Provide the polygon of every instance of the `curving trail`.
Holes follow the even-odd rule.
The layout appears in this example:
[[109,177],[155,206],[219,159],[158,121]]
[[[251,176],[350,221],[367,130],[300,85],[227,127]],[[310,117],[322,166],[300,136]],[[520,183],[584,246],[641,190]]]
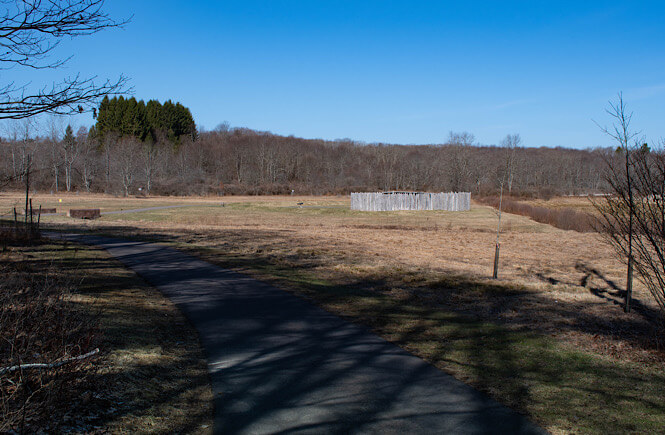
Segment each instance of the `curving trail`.
[[269,285],[211,264],[173,249],[156,244],[86,235],[51,235],[50,236],[102,247],[173,300],[197,329],[206,352],[215,400],[215,433],[239,433],[440,433],[546,433],[524,417],[510,410],[409,353],[362,328],[324,311],[301,299]]

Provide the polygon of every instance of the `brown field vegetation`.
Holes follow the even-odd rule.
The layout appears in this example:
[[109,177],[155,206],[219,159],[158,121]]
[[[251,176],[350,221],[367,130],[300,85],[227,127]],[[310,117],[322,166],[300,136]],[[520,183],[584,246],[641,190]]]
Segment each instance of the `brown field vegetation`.
[[[63,216],[46,216],[46,225],[63,229],[92,230],[122,237],[138,237],[172,245],[199,255],[207,260],[273,282],[336,313],[366,325],[382,335],[512,407],[526,413],[552,432],[654,431],[665,426],[665,413],[657,398],[665,394],[663,339],[656,306],[641,284],[635,287],[635,311],[626,315],[621,308],[625,268],[598,234],[561,230],[518,215],[504,214],[499,281],[490,280],[497,218],[493,207],[475,204],[469,212],[397,212],[371,213],[350,211],[347,197],[281,197],[240,197],[176,199],[150,198],[154,204],[192,204],[188,207],[103,216],[98,221],[76,222]],[[145,200],[81,195],[84,200],[110,209],[135,208]],[[10,195],[0,196],[0,207],[12,200]],[[47,195],[33,201],[48,204],[53,198]],[[77,202],[74,195],[66,201]]]
[[[103,195],[64,195],[63,203],[100,207],[106,211],[190,203],[192,207],[103,216],[100,221],[79,223],[84,228],[148,233],[155,232],[178,241],[187,240],[186,233],[200,247],[231,247],[240,254],[253,254],[257,257],[287,258],[294,262],[315,261],[317,272],[325,275],[343,273],[359,279],[388,271],[393,275],[405,271],[460,276],[486,283],[491,273],[497,215],[491,207],[474,204],[470,212],[401,212],[369,213],[349,211],[348,197],[295,196],[200,198],[116,198]],[[624,266],[598,234],[560,230],[514,214],[506,214],[503,221],[500,278],[501,284],[528,288],[547,300],[571,302],[581,311],[596,311],[604,317],[623,316],[616,308],[624,281]],[[639,303],[651,312],[656,309],[647,291],[638,284],[635,295]],[[565,204],[568,209],[584,200],[552,199],[546,204]],[[35,196],[34,202],[49,205],[60,198],[51,195]],[[45,217],[46,222],[69,225],[73,221],[64,217]],[[7,193],[0,198],[0,208],[16,199]],[[535,322],[541,322],[540,314],[533,312]]]
[[52,363],[99,348],[99,353],[91,358],[47,370],[20,370],[0,375],[0,431],[12,433],[114,432],[209,433],[212,429],[212,398],[204,357],[197,341],[197,335],[171,302],[99,250],[60,242],[37,240],[27,245],[20,240],[11,240],[0,255],[1,291],[0,323],[1,327],[0,367],[37,363]]
[[595,210],[590,199],[586,197],[578,197],[574,199],[558,200],[523,200],[505,196],[501,201],[497,196],[476,198],[478,202],[491,206],[497,209],[501,206],[502,211],[528,217],[538,222],[550,225],[560,229],[582,232],[596,232],[595,221]]

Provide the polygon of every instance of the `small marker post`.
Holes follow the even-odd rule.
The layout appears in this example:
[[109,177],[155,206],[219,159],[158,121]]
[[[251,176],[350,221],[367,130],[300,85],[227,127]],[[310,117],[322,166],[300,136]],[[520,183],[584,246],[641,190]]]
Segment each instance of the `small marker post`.
[[494,268],[493,271],[493,279],[497,279],[498,275],[498,265],[499,261],[500,245],[498,242],[495,246]]

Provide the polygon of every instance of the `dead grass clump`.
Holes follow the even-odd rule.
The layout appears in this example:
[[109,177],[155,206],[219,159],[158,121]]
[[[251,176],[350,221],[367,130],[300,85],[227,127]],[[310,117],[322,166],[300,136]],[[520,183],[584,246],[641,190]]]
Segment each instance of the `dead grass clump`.
[[63,420],[58,418],[74,408],[80,394],[87,391],[88,379],[92,372],[89,359],[76,361],[50,369],[26,369],[20,366],[31,363],[44,363],[49,364],[85,354],[94,348],[97,338],[95,317],[79,309],[68,300],[69,286],[58,279],[52,270],[44,274],[37,273],[23,261],[4,261],[0,266],[0,273],[4,278],[0,285],[0,368],[19,367],[15,370],[0,375],[0,431],[34,432],[38,430],[57,431]]
[[8,246],[26,246],[39,243],[41,237],[39,230],[34,227],[26,227],[21,224],[20,226],[0,226],[0,246],[2,246],[2,251],[5,252]]
[[[594,232],[593,218],[590,214],[569,208],[559,208],[555,209],[533,205],[529,204],[509,198],[504,198],[501,204],[502,210],[508,213],[516,214],[529,217],[537,222],[547,224],[563,230],[571,230],[579,232]],[[497,208],[499,207],[499,197],[485,197],[483,198],[476,198],[476,200],[487,205]]]

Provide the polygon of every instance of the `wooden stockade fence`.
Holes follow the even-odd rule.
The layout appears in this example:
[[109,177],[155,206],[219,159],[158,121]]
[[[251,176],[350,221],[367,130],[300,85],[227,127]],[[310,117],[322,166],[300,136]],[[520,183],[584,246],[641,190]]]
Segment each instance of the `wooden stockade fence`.
[[471,196],[470,192],[427,193],[425,192],[378,192],[376,193],[351,193],[351,209],[362,211],[387,211],[410,210],[433,210],[456,211],[466,211],[470,209],[470,202]]

